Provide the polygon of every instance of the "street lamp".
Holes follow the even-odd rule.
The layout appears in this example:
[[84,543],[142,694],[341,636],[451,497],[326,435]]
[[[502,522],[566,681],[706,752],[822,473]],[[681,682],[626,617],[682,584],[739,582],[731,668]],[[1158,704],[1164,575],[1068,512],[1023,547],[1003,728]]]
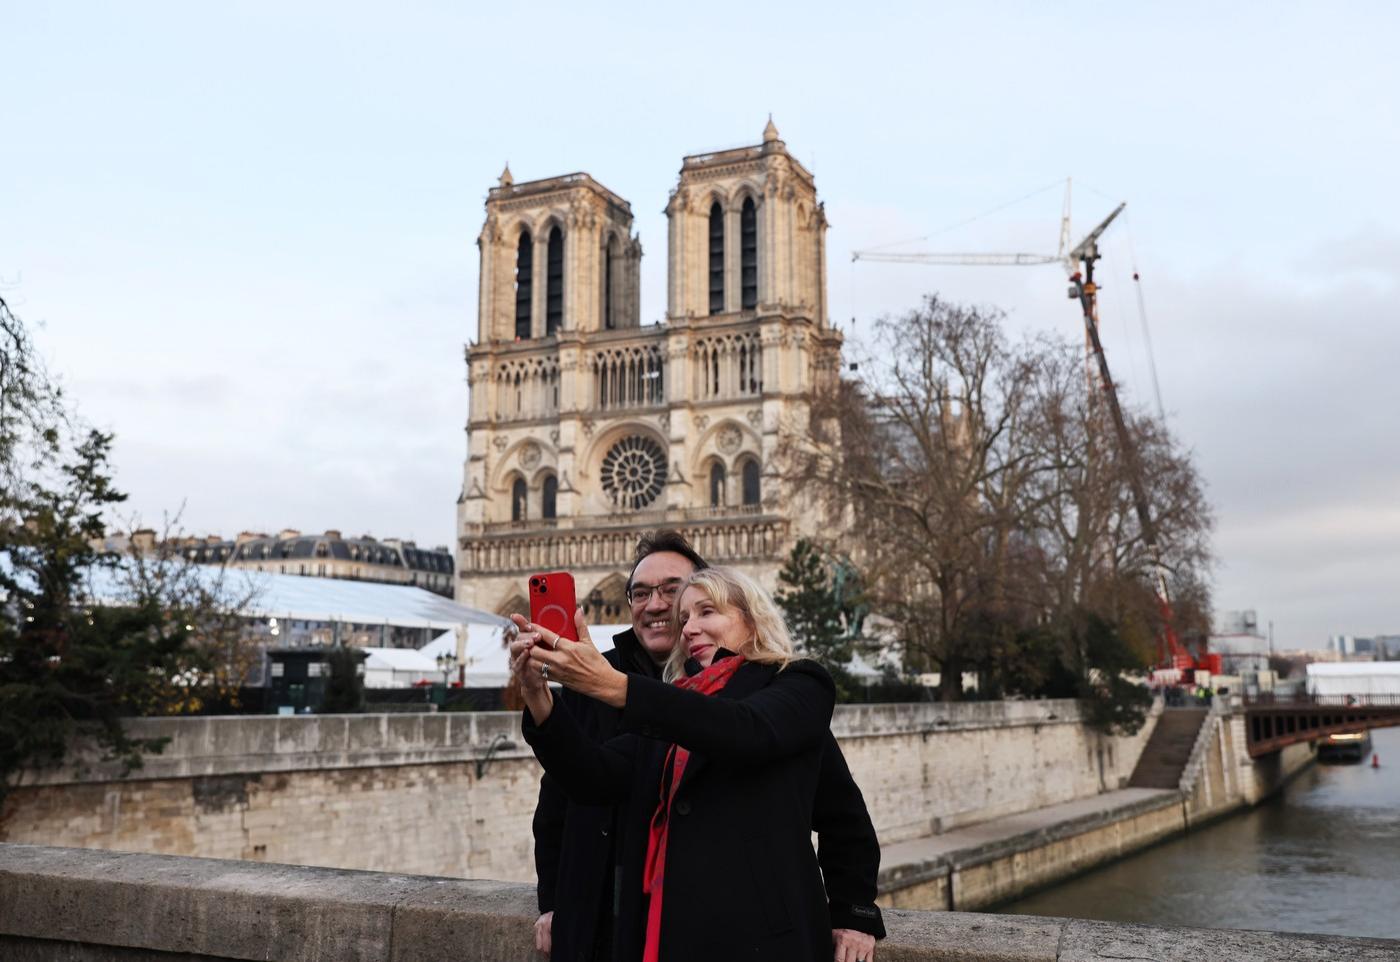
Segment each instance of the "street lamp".
[[456,665],[457,659],[455,655],[451,653],[444,652],[437,655],[435,659],[438,670],[444,672],[444,679],[443,683],[445,688],[448,686],[450,673]]

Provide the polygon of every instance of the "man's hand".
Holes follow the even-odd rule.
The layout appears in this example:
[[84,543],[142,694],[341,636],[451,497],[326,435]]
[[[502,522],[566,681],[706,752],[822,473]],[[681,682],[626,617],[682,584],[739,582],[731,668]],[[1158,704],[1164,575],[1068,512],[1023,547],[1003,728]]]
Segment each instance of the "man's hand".
[[579,641],[575,642],[562,638],[537,624],[529,623],[528,630],[539,637],[543,643],[530,646],[527,653],[531,663],[537,671],[548,667],[548,678],[584,695],[620,709],[626,702],[627,676],[613,668],[593,644],[590,639],[584,614],[581,608],[576,610],[574,619]]
[[870,962],[874,959],[875,939],[873,935],[850,929],[832,929],[835,962]]
[[550,955],[552,947],[552,921],[554,912],[550,911],[540,915],[534,925],[535,948],[547,957]]

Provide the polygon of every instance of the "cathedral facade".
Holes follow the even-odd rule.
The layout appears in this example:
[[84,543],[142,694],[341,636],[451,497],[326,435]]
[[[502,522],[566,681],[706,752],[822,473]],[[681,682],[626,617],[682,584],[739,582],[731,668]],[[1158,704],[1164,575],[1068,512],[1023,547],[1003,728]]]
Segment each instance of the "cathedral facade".
[[668,299],[664,322],[642,325],[639,304],[640,245],[628,203],[583,172],[517,185],[507,170],[488,196],[481,235],[478,337],[466,350],[469,388],[468,453],[457,511],[457,600],[500,613],[526,610],[525,579],[532,571],[569,570],[576,579],[579,600],[595,624],[630,621],[623,588],[639,534],[661,526],[681,529],[709,561],[739,566],[771,589],[794,541],[816,525],[817,511],[779,476],[774,462],[781,441],[805,432],[811,393],[839,377],[841,336],[827,321],[824,216],[812,175],[789,153],[770,120],[757,146],[685,157],[668,203]]

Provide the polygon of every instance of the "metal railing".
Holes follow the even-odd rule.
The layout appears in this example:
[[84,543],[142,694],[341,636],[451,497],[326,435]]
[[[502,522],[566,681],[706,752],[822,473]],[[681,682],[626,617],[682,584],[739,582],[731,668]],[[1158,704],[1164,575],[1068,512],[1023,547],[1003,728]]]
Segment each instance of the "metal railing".
[[1270,692],[1243,695],[1244,708],[1258,708],[1353,707],[1400,707],[1400,693],[1324,694],[1292,693],[1281,695]]

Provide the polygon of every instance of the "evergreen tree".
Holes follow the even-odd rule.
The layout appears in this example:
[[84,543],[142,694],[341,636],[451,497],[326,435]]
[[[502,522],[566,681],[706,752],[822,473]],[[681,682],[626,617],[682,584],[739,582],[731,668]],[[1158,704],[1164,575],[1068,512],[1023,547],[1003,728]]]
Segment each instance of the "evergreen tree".
[[364,711],[366,703],[363,676],[360,672],[360,666],[366,656],[361,650],[338,645],[329,652],[327,657],[330,673],[322,704],[318,711],[323,714],[342,713],[359,713]]
[[807,539],[798,539],[779,575],[780,588],[775,599],[783,610],[789,630],[801,651],[824,666],[835,681],[839,700],[846,700],[853,691],[855,683],[847,668],[852,655],[851,638],[847,626],[850,608],[834,588],[831,569],[820,549]]
[[104,607],[94,604],[87,591],[91,574],[116,564],[116,556],[93,547],[104,535],[103,511],[126,498],[112,486],[107,464],[112,436],[91,430],[76,446],[52,482],[29,481],[17,496],[8,497],[0,524],[0,588],[6,597],[0,615],[0,794],[23,769],[55,765],[63,760],[75,733],[93,736],[105,760],[120,760],[126,771],[140,766],[142,752],[163,748],[163,740],[131,739],[120,725],[124,716],[143,714],[164,703],[172,678],[200,667],[189,660],[184,627],[152,597],[131,606]]

